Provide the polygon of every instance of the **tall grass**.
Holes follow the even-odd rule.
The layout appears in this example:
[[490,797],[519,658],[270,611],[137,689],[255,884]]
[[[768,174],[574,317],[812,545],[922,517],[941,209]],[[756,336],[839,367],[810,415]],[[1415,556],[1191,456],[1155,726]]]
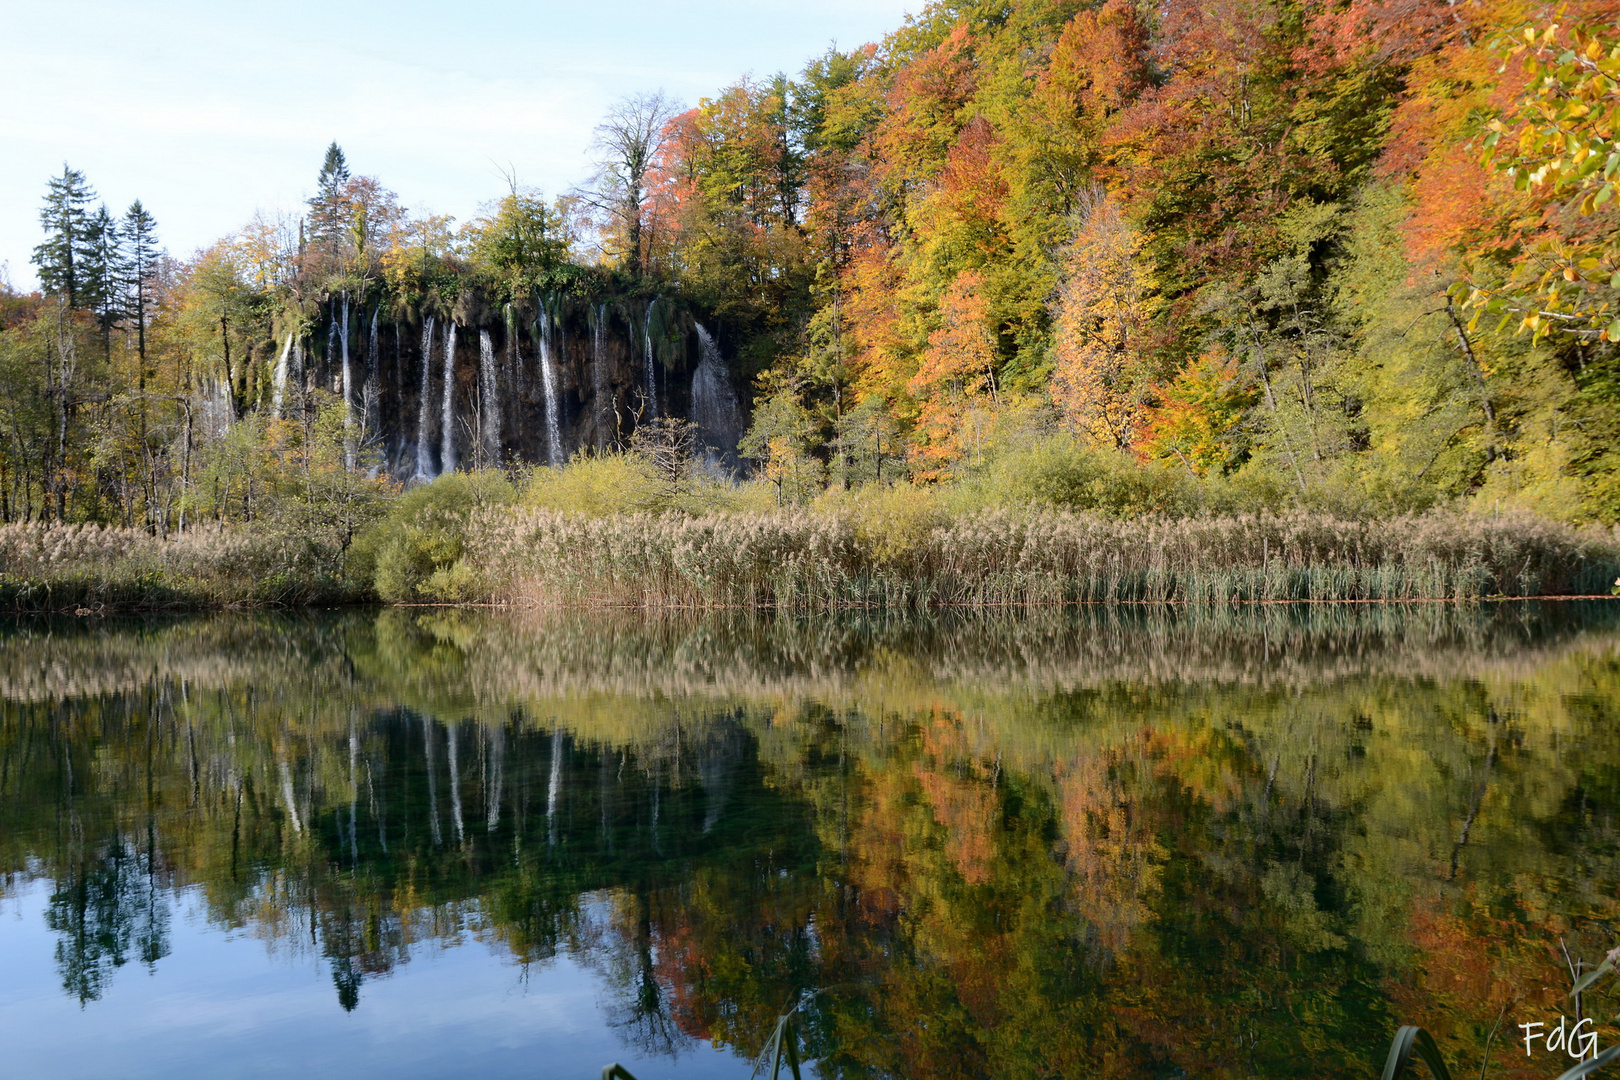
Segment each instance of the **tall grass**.
[[697,516],[633,514],[594,518],[535,508],[502,508],[473,516],[466,541],[466,598],[563,606],[682,607],[770,607],[803,610],[874,606],[912,608],[940,605],[1028,605],[1070,602],[1181,602],[1215,604],[1263,601],[1410,600],[1607,593],[1620,571],[1620,544],[1611,530],[1582,530],[1529,516],[1479,517],[1445,511],[1373,522],[1305,512],[1249,517],[1125,520],[1048,510],[996,511],[893,523],[848,510]]
[[312,541],[248,529],[199,528],[177,537],[157,538],[141,530],[82,525],[34,523],[0,526],[0,610],[27,612],[109,608],[209,607],[330,603],[354,597],[356,591],[343,580],[340,555]]

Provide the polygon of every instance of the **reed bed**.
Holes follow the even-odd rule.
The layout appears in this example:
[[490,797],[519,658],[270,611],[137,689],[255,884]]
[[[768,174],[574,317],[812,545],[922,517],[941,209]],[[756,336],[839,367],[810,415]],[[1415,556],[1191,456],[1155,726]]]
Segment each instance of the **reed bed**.
[[142,530],[75,524],[33,523],[0,526],[0,610],[23,612],[176,607],[183,608],[311,604],[345,599],[349,592],[342,581],[337,556],[312,542],[252,529],[196,528],[179,537],[159,538]]
[[654,608],[768,607],[794,610],[1109,602],[1224,604],[1276,601],[1402,601],[1607,594],[1620,573],[1620,541],[1613,530],[1580,529],[1529,516],[1486,517],[1441,512],[1372,522],[1310,513],[1220,518],[1123,520],[1054,511],[994,511],[939,522],[925,529],[899,533],[853,514],[794,512],[686,517],[636,514],[594,518],[543,510],[499,508],[475,515],[469,523],[465,559],[480,599],[559,606]]

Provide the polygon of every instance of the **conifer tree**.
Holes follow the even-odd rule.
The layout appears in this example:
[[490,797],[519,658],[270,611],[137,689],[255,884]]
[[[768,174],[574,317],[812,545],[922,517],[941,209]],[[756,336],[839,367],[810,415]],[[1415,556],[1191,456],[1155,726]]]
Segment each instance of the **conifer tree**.
[[123,281],[126,273],[125,259],[119,222],[103,204],[86,222],[84,253],[76,268],[78,280],[79,306],[93,313],[102,331],[104,347],[110,347],[111,330],[125,318]]
[[140,359],[140,379],[143,390],[146,371],[146,335],[152,280],[161,251],[156,233],[156,222],[137,198],[125,213],[122,226],[125,255],[123,282],[124,305],[128,315],[135,323],[138,355]]
[[81,292],[83,283],[82,264],[91,256],[90,214],[88,208],[96,196],[83,174],[64,163],[63,174],[50,179],[40,218],[47,239],[36,247],[31,260],[38,268],[39,278],[46,291],[61,296],[69,307],[82,307]]
[[351,178],[345,156],[340,146],[334,141],[328,147],[318,178],[316,195],[310,199],[310,232],[312,238],[332,243],[342,234],[344,223],[342,219],[342,187]]

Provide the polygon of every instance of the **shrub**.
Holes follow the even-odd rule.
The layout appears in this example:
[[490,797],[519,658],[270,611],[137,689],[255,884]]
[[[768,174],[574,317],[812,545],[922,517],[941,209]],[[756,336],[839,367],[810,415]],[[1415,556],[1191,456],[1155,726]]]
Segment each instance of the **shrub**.
[[450,473],[408,491],[391,504],[387,514],[358,537],[351,558],[351,573],[358,577],[369,577],[378,596],[393,603],[426,599],[450,601],[473,599],[477,591],[470,570],[454,570],[463,553],[469,519],[478,511],[511,505],[518,492],[505,475],[495,470]]

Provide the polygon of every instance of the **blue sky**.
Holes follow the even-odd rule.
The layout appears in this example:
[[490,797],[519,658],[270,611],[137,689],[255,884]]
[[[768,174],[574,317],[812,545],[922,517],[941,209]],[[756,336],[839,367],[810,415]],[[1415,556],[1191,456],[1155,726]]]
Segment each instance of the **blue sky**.
[[609,105],[624,94],[662,89],[688,104],[745,74],[795,73],[833,42],[846,49],[879,39],[922,0],[708,0],[680,3],[586,0],[567,3],[467,0],[457,3],[286,0],[278,3],[55,0],[12,7],[0,43],[0,257],[17,287],[33,287],[29,255],[40,238],[37,211],[46,180],[67,162],[82,170],[115,213],[138,196],[156,217],[169,250],[183,256],[246,223],[256,209],[294,208],[311,190],[326,145],[335,138],[344,148],[353,171],[379,177],[412,210],[467,216],[504,189],[503,172],[514,169],[521,183],[555,193],[585,176],[592,128]]

